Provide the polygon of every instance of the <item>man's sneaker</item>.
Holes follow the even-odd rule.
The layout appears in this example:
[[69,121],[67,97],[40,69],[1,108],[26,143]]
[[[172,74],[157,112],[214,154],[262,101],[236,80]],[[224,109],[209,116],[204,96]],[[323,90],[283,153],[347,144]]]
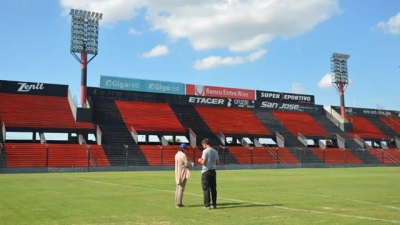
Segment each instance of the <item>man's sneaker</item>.
[[204,209],[209,210],[212,208],[209,206],[204,206]]
[[176,204],[176,208],[184,208],[186,206],[182,204],[178,204],[177,206]]
[[217,206],[215,205],[212,206],[213,209],[217,209]]

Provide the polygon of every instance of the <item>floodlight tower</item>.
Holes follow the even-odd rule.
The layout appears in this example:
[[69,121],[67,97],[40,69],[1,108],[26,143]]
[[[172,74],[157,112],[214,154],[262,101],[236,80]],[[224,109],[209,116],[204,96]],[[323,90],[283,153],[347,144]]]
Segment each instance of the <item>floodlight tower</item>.
[[[78,61],[81,65],[81,95],[80,102],[82,107],[86,107],[87,89],[86,91],[87,81],[87,66],[90,61],[98,54],[98,44],[99,22],[102,18],[102,13],[98,13],[75,9],[71,9],[70,14],[72,16],[71,35],[71,41],[70,52]],[[93,55],[88,61],[88,54]],[[80,53],[80,57],[76,54],[76,53]]]
[[342,118],[345,118],[345,107],[344,92],[347,87],[348,83],[348,76],[347,61],[350,56],[346,54],[334,53],[331,58],[331,70],[332,74],[331,79],[332,85],[339,91],[340,95],[341,110],[341,114]]

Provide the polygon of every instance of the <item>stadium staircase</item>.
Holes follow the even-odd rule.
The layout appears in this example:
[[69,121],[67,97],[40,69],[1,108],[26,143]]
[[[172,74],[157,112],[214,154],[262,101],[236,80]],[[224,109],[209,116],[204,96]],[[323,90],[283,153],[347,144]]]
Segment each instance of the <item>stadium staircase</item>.
[[173,105],[169,105],[174,112],[176,116],[185,129],[192,129],[196,135],[197,142],[196,145],[201,147],[201,141],[206,138],[208,138],[211,144],[218,152],[222,163],[229,164],[237,164],[239,163],[232,154],[230,154],[229,150],[225,148],[225,149],[221,148],[222,143],[217,137],[211,130],[193,106]]
[[282,135],[285,139],[285,148],[296,157],[297,160],[302,163],[322,163],[322,161],[308,148],[303,145],[287,128],[283,126],[281,121],[270,111],[263,110],[259,109],[254,109],[253,111],[259,120],[263,122],[264,126],[273,133],[277,132]]
[[102,133],[102,146],[111,166],[128,166],[149,165],[139,146],[134,140],[122,118],[116,104],[113,100],[97,99],[93,99],[93,123],[98,125]]
[[310,114],[314,119],[314,120],[322,126],[328,132],[333,135],[337,134],[342,137],[345,141],[345,143],[346,149],[356,156],[365,163],[368,164],[381,164],[381,162],[373,155],[367,151],[362,150],[360,145],[355,142],[354,139],[347,135],[347,133],[343,131],[331,121],[324,115],[314,114]]

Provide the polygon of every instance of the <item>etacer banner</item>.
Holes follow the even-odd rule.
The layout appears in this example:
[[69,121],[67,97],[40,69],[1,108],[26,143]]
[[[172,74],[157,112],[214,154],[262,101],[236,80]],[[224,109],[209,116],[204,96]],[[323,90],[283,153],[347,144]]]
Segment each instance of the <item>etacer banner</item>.
[[169,94],[176,94],[185,95],[185,84],[181,83],[170,82],[151,80],[146,80],[130,78],[125,78],[109,76],[100,76],[100,88],[108,89],[121,90],[131,91],[146,92],[160,93]]
[[242,89],[232,88],[223,87],[209,86],[198,85],[190,84],[186,84],[186,95],[203,96],[213,97],[228,98],[242,99],[251,100],[255,100],[255,90]]

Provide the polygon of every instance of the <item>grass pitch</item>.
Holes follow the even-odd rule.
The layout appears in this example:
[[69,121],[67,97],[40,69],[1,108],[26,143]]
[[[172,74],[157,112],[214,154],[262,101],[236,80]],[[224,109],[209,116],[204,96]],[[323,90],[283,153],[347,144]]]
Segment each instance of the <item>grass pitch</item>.
[[175,187],[173,171],[157,171],[65,173],[31,174],[0,174],[0,220],[2,225],[28,224],[69,224],[155,224],[159,225],[178,224],[281,224],[293,225],[298,224],[338,224],[342,225],[349,224],[400,224],[400,167],[381,167],[373,168],[293,169],[249,170],[217,170],[218,194],[218,209],[206,210],[202,208],[202,192],[200,184],[200,171],[192,171],[192,178],[188,181],[184,196],[184,204],[188,207],[177,209],[174,204],[174,195]]

